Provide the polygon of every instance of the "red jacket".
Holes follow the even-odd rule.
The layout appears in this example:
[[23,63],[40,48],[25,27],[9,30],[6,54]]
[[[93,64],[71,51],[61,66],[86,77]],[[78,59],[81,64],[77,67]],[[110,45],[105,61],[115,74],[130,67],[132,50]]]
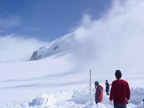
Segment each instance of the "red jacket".
[[98,104],[98,102],[102,102],[103,96],[103,88],[100,84],[96,89],[95,94],[95,100]]
[[113,80],[111,89],[110,94],[110,98],[109,99],[114,101],[114,103],[119,104],[125,104],[128,99],[129,101],[130,97],[130,90],[128,82],[124,80],[120,79],[114,81]]

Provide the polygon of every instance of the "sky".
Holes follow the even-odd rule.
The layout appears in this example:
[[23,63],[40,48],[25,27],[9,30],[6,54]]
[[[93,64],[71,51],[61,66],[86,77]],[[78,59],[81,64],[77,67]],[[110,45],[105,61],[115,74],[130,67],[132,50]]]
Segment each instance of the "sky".
[[35,0],[0,0],[0,36],[3,36],[13,34],[17,35],[21,37],[22,36],[28,38],[35,38],[41,41],[51,41],[55,39],[71,32],[78,26],[84,14],[90,14],[93,18],[98,19],[105,13],[106,13],[109,8],[111,5],[111,0],[90,0],[92,1],[84,0]]

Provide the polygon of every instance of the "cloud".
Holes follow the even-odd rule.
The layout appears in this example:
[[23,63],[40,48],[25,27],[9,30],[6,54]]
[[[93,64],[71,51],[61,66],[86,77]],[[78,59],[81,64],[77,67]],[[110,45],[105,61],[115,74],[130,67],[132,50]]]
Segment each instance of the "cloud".
[[96,69],[100,68],[103,69],[107,69],[114,68],[114,69],[127,67],[125,68],[134,67],[143,67],[144,61],[143,57],[144,53],[144,29],[143,31],[144,25],[144,13],[141,11],[144,10],[144,1],[142,0],[136,0],[138,1],[130,0],[125,1],[119,0],[114,0],[112,6],[108,12],[108,13],[103,15],[100,19],[96,20],[92,20],[90,15],[85,14],[79,27],[76,28],[75,33],[75,39],[78,40],[79,44],[78,49],[75,55],[75,59],[81,65],[86,65],[89,69],[92,67]]
[[1,36],[0,37],[0,62],[6,62],[15,60],[20,59],[25,59],[23,58],[28,57],[32,55],[33,51],[37,50],[39,48],[44,45],[48,44],[49,43],[38,41],[38,40],[33,38],[29,39],[27,39],[21,36],[13,35],[15,34],[9,34],[11,35]]
[[0,18],[0,28],[7,28],[14,27],[20,24],[21,22],[21,18],[18,16],[13,16],[7,19],[4,19]]

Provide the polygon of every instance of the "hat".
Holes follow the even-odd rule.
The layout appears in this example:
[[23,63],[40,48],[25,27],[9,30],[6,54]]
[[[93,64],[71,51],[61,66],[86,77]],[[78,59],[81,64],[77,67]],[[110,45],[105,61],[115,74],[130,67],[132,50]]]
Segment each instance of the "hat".
[[99,84],[99,82],[97,81],[95,81],[95,86],[98,86]]
[[122,76],[122,74],[120,70],[116,70],[115,74],[116,78],[121,78]]

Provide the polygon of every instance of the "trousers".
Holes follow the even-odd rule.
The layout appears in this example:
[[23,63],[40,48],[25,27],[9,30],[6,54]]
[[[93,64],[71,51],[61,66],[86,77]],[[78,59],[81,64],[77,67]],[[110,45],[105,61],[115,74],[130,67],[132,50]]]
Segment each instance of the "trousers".
[[114,102],[114,108],[126,108],[126,104],[115,104]]

